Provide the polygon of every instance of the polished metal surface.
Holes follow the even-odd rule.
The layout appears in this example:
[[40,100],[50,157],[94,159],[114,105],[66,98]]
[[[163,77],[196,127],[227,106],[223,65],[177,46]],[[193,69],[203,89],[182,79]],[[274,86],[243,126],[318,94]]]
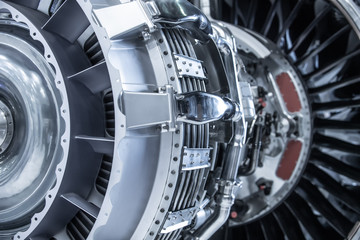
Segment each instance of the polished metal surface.
[[[152,20],[152,16],[150,11],[141,0],[136,0],[121,4],[107,5],[100,4],[101,7],[96,8],[96,4],[94,4],[93,15],[95,18],[96,24],[102,26],[106,27],[107,36],[109,39],[113,40],[125,38],[132,38],[141,36],[142,32],[147,31],[154,31],[155,26]],[[113,21],[121,23],[114,25]],[[129,19],[133,19],[130,22]],[[110,26],[112,27],[107,27],[105,26]]]
[[14,128],[14,124],[12,114],[9,108],[1,101],[0,102],[0,154],[4,152],[8,148],[11,143],[13,136]]
[[199,41],[206,42],[210,40],[210,35],[212,32],[212,27],[210,22],[206,15],[204,14],[197,8],[189,2],[185,0],[179,0],[175,1],[171,0],[157,0],[155,2],[158,8],[160,13],[158,17],[155,21],[156,22],[172,27],[178,28],[186,30],[189,34]]
[[191,93],[186,93],[180,94],[176,96],[178,114],[177,121],[184,122],[194,124],[203,124],[211,122],[221,120],[219,119],[228,120],[239,121],[240,117],[240,106],[236,103],[226,98],[222,98],[213,94],[202,92],[193,92]]
[[27,218],[40,205],[48,191],[55,181],[55,175],[52,173],[55,169],[61,154],[59,147],[60,141],[60,120],[59,115],[60,101],[55,85],[53,71],[40,52],[31,45],[19,37],[9,33],[0,32],[0,96],[2,100],[0,104],[2,124],[1,131],[2,140],[1,144],[0,179],[0,225],[15,227],[19,227],[16,219]]
[[239,85],[241,93],[242,99],[241,104],[242,102],[243,108],[244,116],[247,121],[252,121],[255,117],[256,113],[254,103],[254,99],[250,84],[246,82],[240,82]]
[[[249,164],[247,168],[252,170],[249,176],[241,178],[243,182],[243,188],[236,195],[237,199],[242,199],[250,206],[248,212],[237,222],[231,222],[235,225],[250,221],[257,217],[262,216],[273,209],[287,194],[297,181],[305,166],[308,150],[310,146],[311,132],[311,127],[310,104],[305,93],[303,84],[291,65],[271,43],[262,37],[231,25],[223,23],[222,25],[232,32],[236,40],[236,46],[246,46],[246,52],[239,48],[240,58],[249,54],[256,56],[260,64],[251,81],[253,86],[257,85],[265,88],[268,93],[265,97],[267,99],[265,107],[260,114],[258,111],[255,120],[251,122],[252,126],[259,122],[263,122],[265,118],[265,113],[274,113],[279,114],[278,121],[272,131],[267,141],[262,143],[263,153],[259,159],[261,163],[261,167],[252,168]],[[300,140],[303,144],[299,158],[290,179],[286,180],[279,178],[276,173],[288,142],[295,139]],[[288,73],[299,97],[302,108],[297,112],[289,113],[285,102],[277,84],[275,78],[284,72]],[[274,182],[271,188],[271,195],[258,195],[259,189],[255,182],[261,178],[265,178]],[[255,104],[258,100],[259,96],[253,99]],[[252,164],[259,164],[253,161]],[[247,92],[252,90],[246,89]],[[239,166],[242,168],[246,166]]]
[[[185,0],[121,1],[104,0],[53,1],[17,0],[17,4],[0,1],[0,110],[0,239],[99,239],[168,240],[177,239],[208,240],[226,223],[235,200],[243,200],[251,207],[238,222],[230,221],[230,225],[242,224],[266,215],[283,200],[297,182],[305,166],[312,128],[309,103],[299,75],[274,45],[257,34],[220,22],[211,23],[206,15]],[[302,146],[294,171],[289,179],[281,179],[276,173],[288,143],[293,141],[301,142]],[[298,95],[302,108],[296,112],[290,112],[276,78],[283,73],[287,74]],[[256,72],[247,72],[243,59],[255,58],[261,63]],[[269,195],[259,194],[259,179],[266,179],[273,185]],[[264,95],[260,96],[260,89],[265,89]],[[267,112],[275,118],[267,119]],[[209,12],[210,3],[204,2]]]
[[192,235],[188,235],[186,239],[197,240],[203,240],[210,239],[228,219],[230,213],[231,207],[234,203],[235,198],[234,193],[238,187],[235,182],[231,181],[221,180],[218,185],[219,190],[215,198],[216,200],[216,206],[214,207],[214,211],[200,228],[195,231]]
[[[127,117],[126,127],[130,128],[140,128],[162,124],[165,124],[173,126],[174,124],[174,100],[172,95],[172,89],[168,87],[167,92],[153,93],[123,91],[125,92],[121,95],[122,110]],[[138,104],[134,107],[135,102]],[[146,118],[143,117],[145,114]]]

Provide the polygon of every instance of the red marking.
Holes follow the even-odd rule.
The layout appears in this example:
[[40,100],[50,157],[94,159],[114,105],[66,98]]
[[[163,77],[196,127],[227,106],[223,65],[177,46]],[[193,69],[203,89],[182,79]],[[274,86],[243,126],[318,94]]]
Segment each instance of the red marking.
[[296,165],[299,158],[302,147],[302,142],[294,140],[290,140],[292,141],[289,141],[286,148],[279,165],[277,170],[276,175],[284,180],[289,180],[294,170]]
[[264,109],[266,106],[266,102],[261,98],[259,98],[258,101],[262,106]]
[[301,103],[296,89],[293,82],[292,82],[291,78],[288,73],[284,72],[283,72],[276,77],[276,82],[282,95],[284,101],[289,112],[297,112],[301,110]]
[[260,185],[259,188],[260,186],[260,190],[264,190],[265,189],[265,185]]
[[238,213],[236,211],[232,211],[231,214],[231,218],[233,218],[234,219],[238,217]]

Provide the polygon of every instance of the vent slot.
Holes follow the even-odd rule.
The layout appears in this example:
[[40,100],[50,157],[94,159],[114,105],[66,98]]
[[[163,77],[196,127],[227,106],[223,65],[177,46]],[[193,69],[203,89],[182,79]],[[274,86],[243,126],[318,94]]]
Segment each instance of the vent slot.
[[110,177],[112,165],[113,156],[104,155],[103,158],[101,166],[96,182],[96,188],[100,194],[105,195],[108,185]]
[[66,231],[69,237],[74,240],[85,240],[88,236],[96,220],[96,219],[92,217],[84,212],[80,210],[79,211],[69,224],[67,226]]
[[[197,170],[185,171],[180,174],[172,204],[169,210],[173,212],[193,207],[196,205],[197,196],[201,196],[203,191],[204,181],[208,175],[209,169],[195,169]],[[200,125],[184,124],[184,146],[190,148],[209,148],[209,124]],[[164,29],[164,33],[173,54],[180,54],[192,58],[197,59],[192,45],[189,39],[187,39],[185,32],[177,29]],[[187,92],[200,91],[206,92],[206,85],[205,80],[201,78],[184,76],[180,80],[179,78],[183,93]],[[177,230],[166,234],[159,234],[159,239],[177,239],[181,236],[182,229]]]
[[84,50],[90,61],[93,65],[95,65],[104,60],[104,56],[97,38],[94,32],[86,41],[84,45]]
[[105,94],[103,100],[105,112],[106,129],[106,133],[110,136],[115,137],[115,122],[114,107],[114,103],[112,91],[109,91],[109,92]]

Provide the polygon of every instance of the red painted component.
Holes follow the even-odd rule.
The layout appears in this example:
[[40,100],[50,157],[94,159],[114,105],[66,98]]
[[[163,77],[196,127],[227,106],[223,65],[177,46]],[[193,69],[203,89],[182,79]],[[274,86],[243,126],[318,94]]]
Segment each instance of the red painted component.
[[301,104],[299,96],[293,82],[292,82],[291,78],[288,73],[284,72],[283,72],[276,77],[276,82],[282,95],[284,101],[289,112],[294,113],[292,112],[297,112],[301,110]]
[[284,180],[289,180],[294,170],[298,160],[300,156],[300,154],[302,147],[302,142],[295,140],[290,140],[287,145],[284,153],[281,160],[276,172],[276,175]]
[[234,219],[238,217],[238,213],[236,211],[232,211],[231,214],[231,218]]
[[261,98],[259,98],[258,101],[262,106],[264,109],[266,106],[266,102]]

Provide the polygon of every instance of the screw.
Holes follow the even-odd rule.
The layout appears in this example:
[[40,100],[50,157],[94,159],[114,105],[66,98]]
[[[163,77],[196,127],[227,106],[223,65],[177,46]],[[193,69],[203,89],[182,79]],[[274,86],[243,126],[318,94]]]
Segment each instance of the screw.
[[151,36],[149,32],[145,31],[142,31],[142,36],[144,40],[149,40]]

